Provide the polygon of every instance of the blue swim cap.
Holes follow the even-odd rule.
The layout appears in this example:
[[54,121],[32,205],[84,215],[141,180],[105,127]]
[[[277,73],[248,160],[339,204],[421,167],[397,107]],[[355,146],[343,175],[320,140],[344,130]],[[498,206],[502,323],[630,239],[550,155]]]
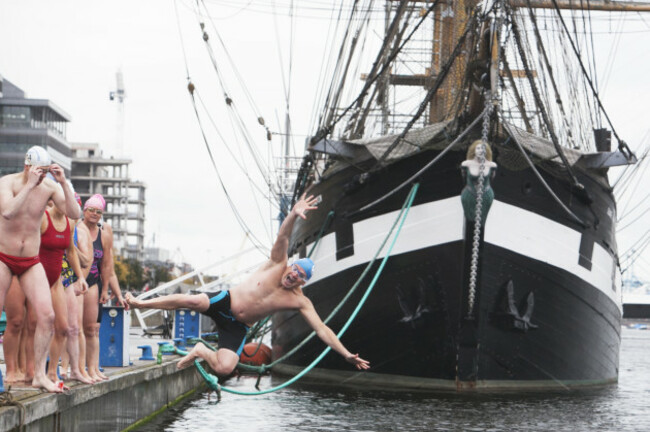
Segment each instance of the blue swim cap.
[[294,264],[300,266],[305,272],[306,276],[306,280],[310,279],[312,275],[312,271],[314,266],[314,262],[309,258],[303,258],[294,262]]

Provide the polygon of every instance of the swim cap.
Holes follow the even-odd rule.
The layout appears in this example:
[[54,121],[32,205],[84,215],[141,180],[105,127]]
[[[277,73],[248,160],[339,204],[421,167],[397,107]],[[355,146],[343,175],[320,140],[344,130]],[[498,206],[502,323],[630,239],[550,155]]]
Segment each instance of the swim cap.
[[303,258],[294,262],[294,264],[300,266],[305,272],[306,276],[306,280],[310,279],[312,275],[312,271],[314,266],[314,262],[309,258]]
[[85,202],[83,209],[85,210],[89,207],[98,208],[96,209],[104,210],[106,202],[101,194],[96,194],[92,196]]
[[41,146],[33,146],[26,152],[24,164],[32,166],[48,166],[52,164],[51,158],[47,151]]

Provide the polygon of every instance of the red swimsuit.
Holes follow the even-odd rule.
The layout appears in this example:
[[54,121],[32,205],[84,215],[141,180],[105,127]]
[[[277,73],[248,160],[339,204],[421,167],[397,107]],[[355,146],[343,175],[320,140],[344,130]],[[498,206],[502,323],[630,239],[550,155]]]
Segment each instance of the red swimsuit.
[[0,261],[4,263],[10,270],[12,274],[16,276],[20,276],[24,273],[30,268],[40,262],[39,256],[29,257],[17,257],[5,254],[0,252]]
[[39,253],[40,260],[45,270],[50,287],[56,282],[61,274],[63,254],[70,244],[70,228],[69,221],[66,216],[66,226],[65,230],[61,232],[56,230],[50,217],[49,212],[45,211],[48,221],[48,226],[46,230],[41,236],[41,243]]

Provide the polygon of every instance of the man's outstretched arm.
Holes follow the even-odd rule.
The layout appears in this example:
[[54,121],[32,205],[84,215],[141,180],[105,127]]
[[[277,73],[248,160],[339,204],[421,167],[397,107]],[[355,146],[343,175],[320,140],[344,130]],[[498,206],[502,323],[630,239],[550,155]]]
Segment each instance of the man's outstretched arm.
[[275,243],[271,251],[270,260],[274,262],[281,262],[287,259],[287,257],[289,242],[295,221],[299,217],[306,219],[305,211],[317,209],[316,204],[319,200],[311,195],[306,198],[304,193],[301,198],[294,206],[283,222],[278,232],[278,235]]
[[319,338],[331,348],[345,358],[346,361],[352,364],[359,370],[365,370],[370,368],[369,362],[359,357],[359,354],[353,354],[345,348],[345,347],[339,339],[334,333],[321,319],[318,315],[309,299],[305,297],[302,299],[303,304],[300,309],[300,313],[314,331]]

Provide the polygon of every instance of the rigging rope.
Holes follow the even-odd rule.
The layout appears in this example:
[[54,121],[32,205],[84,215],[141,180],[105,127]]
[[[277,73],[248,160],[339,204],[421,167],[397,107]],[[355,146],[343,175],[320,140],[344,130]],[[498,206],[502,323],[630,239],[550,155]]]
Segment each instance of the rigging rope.
[[556,0],[552,0],[552,1],[561,23],[566,33],[584,75],[589,85],[598,104],[619,144],[618,147],[621,152],[628,157],[632,154],[626,143],[619,136],[600,99],[598,92],[595,87],[587,72],[579,52],[562,16]]
[[[541,175],[525,151],[523,147],[516,138],[516,134],[512,133],[509,129],[508,123],[504,123],[505,126],[510,136],[516,144],[527,162],[537,177],[545,188],[560,206],[564,209],[567,214],[584,228],[588,225],[583,221],[568,208],[560,199],[550,187]],[[500,111],[499,111],[502,117],[504,114]]]
[[349,216],[355,215],[364,211],[374,206],[383,201],[397,192],[417,178],[430,168],[437,162],[463,138],[483,117],[484,112],[474,119],[470,125],[460,134],[443,150],[432,160],[417,172],[393,189],[376,200],[364,206],[355,212],[348,215]]
[[580,184],[573,172],[559,143],[556,135],[553,129],[552,124],[543,103],[533,76],[528,63],[518,26],[516,23],[516,19],[511,10],[511,26],[516,44],[520,55],[529,84],[541,115],[549,133],[551,140],[571,179],[575,187],[579,189],[584,189],[584,186]]
[[[541,34],[537,22],[530,0],[525,0],[527,1],[529,16],[532,23],[534,32],[537,42],[538,50],[542,55],[541,57],[544,61],[555,96],[555,100],[560,109],[560,116],[564,124],[564,127],[569,131],[571,130],[561,97],[554,75],[552,67],[548,57],[546,49],[544,47]],[[577,101],[577,98],[573,99]]]
[[[389,257],[399,235],[404,222],[405,221],[419,187],[419,183],[413,184],[413,186],[395,222],[395,225],[399,220],[399,225],[394,237],[376,273],[363,296],[347,321],[337,335],[338,339],[342,337],[356,317],[368,298],[381,274]],[[268,389],[255,392],[242,391],[222,386],[218,383],[218,379],[214,376],[205,371],[198,360],[195,360],[195,365],[208,385],[219,394],[222,390],[231,393],[241,395],[261,395],[277,391],[290,385],[300,379],[320,362],[331,349],[329,345],[312,363],[291,379],[278,386]]]
[[418,109],[400,135],[395,139],[378,160],[377,165],[381,167],[388,156],[405,136],[415,123],[425,111],[429,102],[433,99],[439,88],[449,72],[455,60],[461,53],[465,39],[472,28],[477,15],[475,9],[466,25],[465,29],[458,41],[454,49],[446,63],[441,68],[432,87],[428,91],[424,99],[421,103]]
[[226,188],[218,169],[207,139],[198,111],[194,95],[195,87],[191,82],[188,86],[188,90],[190,94],[193,108],[198,122],[201,133],[213,167],[217,175],[217,178],[236,219],[245,233],[252,243],[263,255],[268,256],[269,251],[259,239],[255,236],[239,213]]
[[[176,13],[177,23],[185,67],[188,83],[187,87],[191,97],[192,104],[206,148],[220,184],[233,213],[237,221],[247,236],[258,250],[265,255],[268,254],[268,249],[263,244],[253,233],[248,227],[243,218],[239,213],[227,190],[216,165],[212,152],[210,148],[198,110],[194,94],[196,90],[195,86],[191,81],[187,57],[180,25],[180,20],[176,3],[174,3]],[[210,120],[220,136],[221,136],[212,119],[208,114]],[[221,79],[218,69],[216,70],[223,88],[225,88]],[[216,61],[211,57],[216,68]],[[202,31],[204,26],[201,22]],[[203,102],[199,95],[202,105]],[[252,181],[251,185],[255,186]],[[203,39],[208,43],[207,39]],[[198,0],[197,1],[197,9],[198,7]],[[224,142],[226,141],[221,137]]]
[[[435,0],[421,19],[414,29],[404,41],[400,47],[393,52],[386,60],[381,69],[373,76],[369,76],[364,86],[355,100],[350,104],[331,122],[321,128],[311,140],[312,143],[316,143],[328,135],[336,124],[360,101],[365,97],[365,95],[375,81],[385,73],[387,69],[389,69],[391,63],[401,51],[427,16],[438,4],[440,0]],[[380,60],[379,56],[375,64]]]

